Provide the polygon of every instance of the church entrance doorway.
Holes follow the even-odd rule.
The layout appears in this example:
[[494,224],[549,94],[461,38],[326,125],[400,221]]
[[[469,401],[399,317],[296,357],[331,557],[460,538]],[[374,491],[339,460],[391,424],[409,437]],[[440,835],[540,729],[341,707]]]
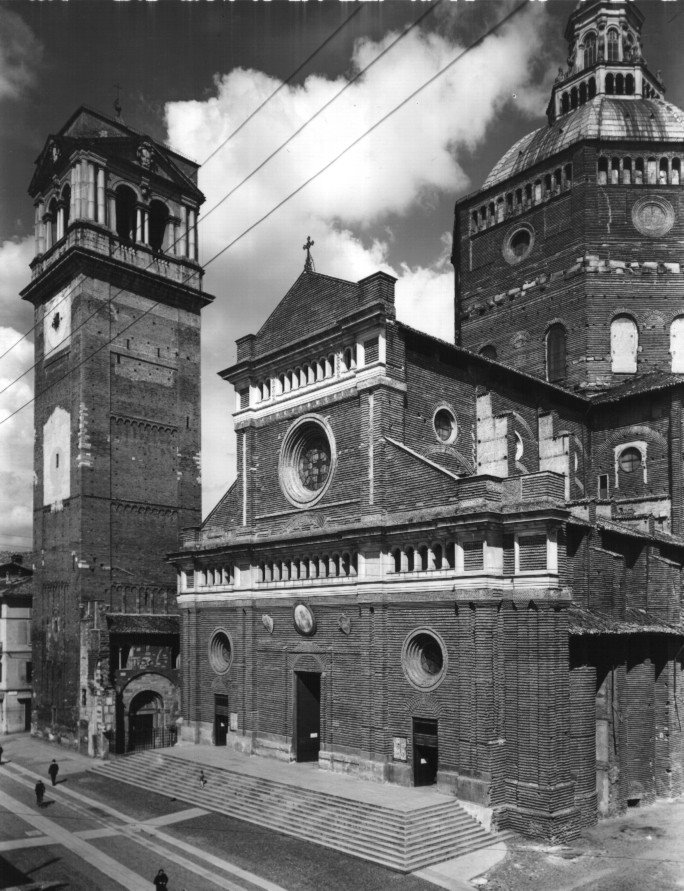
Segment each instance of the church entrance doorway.
[[436,783],[438,766],[438,728],[436,720],[430,720],[413,718],[413,750],[414,786],[424,786]]
[[301,762],[318,761],[320,747],[320,674],[311,672],[296,672],[296,761]]
[[214,699],[214,744],[217,746],[226,746],[227,742],[227,734],[229,722],[228,696],[221,694],[215,694]]
[[147,690],[139,693],[133,698],[129,710],[128,744],[127,751],[152,748],[172,744],[165,739],[166,734],[163,723],[164,713],[163,701],[160,695],[153,691]]

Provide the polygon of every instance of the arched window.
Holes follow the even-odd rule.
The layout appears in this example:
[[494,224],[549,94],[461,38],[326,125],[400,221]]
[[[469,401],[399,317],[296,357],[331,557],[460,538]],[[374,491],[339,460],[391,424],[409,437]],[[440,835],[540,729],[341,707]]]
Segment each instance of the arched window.
[[415,567],[415,553],[413,547],[408,547],[405,552],[406,560],[406,565],[407,571],[414,571]]
[[632,164],[630,158],[623,158],[623,171],[622,182],[625,184],[631,184]]
[[611,159],[611,184],[619,184],[620,164],[620,159],[615,157]]
[[480,355],[492,360],[497,360],[497,352],[495,346],[492,344],[488,344],[480,349],[479,353]]
[[498,223],[503,221],[504,217],[504,199],[500,195],[496,202],[496,222]]
[[596,81],[594,77],[591,77],[588,82],[588,97],[591,101],[596,95]]
[[615,89],[614,84],[614,74],[610,73],[606,75],[605,82],[605,90],[606,94],[610,95],[614,94]]
[[164,251],[166,230],[169,218],[169,212],[166,204],[156,199],[150,202],[149,223],[149,243],[153,250],[159,252]]
[[57,223],[58,207],[56,199],[54,197],[48,205],[48,211],[46,219],[46,229],[47,247],[50,248],[57,242]]
[[587,87],[585,82],[582,82],[579,87],[579,101],[580,105],[586,104],[587,99]]
[[631,74],[627,74],[625,80],[625,95],[633,95],[635,90],[635,85],[634,76]]
[[434,570],[441,570],[443,567],[443,550],[441,544],[435,544],[433,548],[433,554]]
[[659,166],[659,185],[666,185],[668,182],[668,166],[669,166],[667,158],[661,158]]
[[546,336],[546,366],[547,380],[551,382],[563,381],[566,376],[566,332],[564,327],[559,324],[554,324],[549,329]]
[[636,323],[630,316],[621,315],[614,318],[611,323],[610,332],[611,354],[611,370],[615,373],[635,373],[637,369],[638,331]]
[[62,196],[61,196],[63,211],[63,220],[64,218],[63,226],[64,232],[65,234],[69,224],[70,217],[71,189],[67,183],[62,191]]
[[116,230],[122,241],[131,243],[135,241],[136,227],[136,196],[134,191],[127,186],[121,185],[116,190],[115,196]]
[[618,95],[624,95],[624,78],[622,74],[618,73],[615,78],[615,93]]
[[595,65],[597,60],[597,41],[595,32],[591,32],[585,36],[584,43],[584,64],[585,68]]
[[656,184],[657,180],[657,163],[655,158],[647,158],[647,166],[646,170],[647,174],[647,180],[648,184]]
[[617,30],[613,28],[608,30],[606,40],[606,58],[608,62],[619,62],[620,48],[619,35]]
[[604,157],[599,158],[598,164],[597,181],[599,185],[606,185],[608,180],[608,159]]
[[572,183],[572,163],[567,163],[563,169],[564,181],[564,188],[570,188]]
[[534,199],[535,203],[541,202],[542,198],[542,185],[540,180],[536,180],[534,184]]
[[678,316],[672,321],[670,331],[671,372],[684,373],[684,316]]
[[681,169],[680,162],[679,158],[673,158],[671,166],[670,183],[674,185],[679,185],[681,178]]
[[570,102],[572,110],[578,108],[578,91],[576,87],[571,88],[571,98]]
[[564,114],[568,112],[570,108],[570,102],[568,92],[563,92],[561,99],[561,112]]
[[635,160],[634,171],[634,184],[643,184],[644,180],[644,162],[642,158],[638,158]]
[[419,569],[425,572],[428,568],[428,548],[425,544],[419,547]]

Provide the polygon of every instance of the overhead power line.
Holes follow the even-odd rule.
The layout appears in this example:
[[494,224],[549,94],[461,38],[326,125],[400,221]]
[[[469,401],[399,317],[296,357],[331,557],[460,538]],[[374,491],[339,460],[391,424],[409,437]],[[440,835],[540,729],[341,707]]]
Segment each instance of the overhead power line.
[[[205,159],[200,166],[204,166],[260,112],[283,88],[291,83],[306,67],[364,8],[359,3],[350,15],[284,80],[217,146]],[[8,348],[0,356],[0,360],[10,352],[33,332],[37,326],[37,322],[22,335]],[[35,367],[35,365],[25,371],[22,377]],[[59,301],[55,306],[56,307],[63,301]],[[176,245],[177,239],[172,246]]]
[[[205,213],[196,225],[202,225],[212,213],[258,172],[363,75],[421,23],[429,15],[444,1],[437,0],[434,4],[430,5],[424,12],[351,79],[333,96],[282,143],[265,159]],[[268,101],[308,63],[350,20],[351,15],[334,33],[291,74],[287,81],[282,84],[241,124],[212,153],[209,158],[213,157],[236,133],[266,105]],[[37,360],[9,383],[0,391],[0,396],[38,366]],[[79,330],[103,308],[100,306],[71,331],[71,336]],[[37,327],[37,323],[12,346],[15,346]],[[121,293],[120,289],[109,298],[107,306]],[[53,306],[54,310],[65,300],[68,293]],[[169,246],[173,247],[181,241],[182,235]],[[151,268],[156,260],[152,259],[145,269]],[[13,347],[10,347],[0,358],[7,354]],[[60,349],[58,344],[52,351]]]
[[[312,182],[320,176],[368,135],[373,132],[395,113],[407,104],[449,70],[517,14],[527,5],[528,0],[521,0],[512,10],[411,93],[384,115],[326,164],[275,205],[265,214],[244,230],[235,238],[218,251],[204,264],[204,269],[208,266],[268,218]],[[12,412],[0,422],[3,424],[36,400],[40,396],[65,379],[127,331],[159,305],[157,300],[115,335],[79,362],[65,374],[52,382]],[[193,277],[194,273],[186,278],[181,284]]]

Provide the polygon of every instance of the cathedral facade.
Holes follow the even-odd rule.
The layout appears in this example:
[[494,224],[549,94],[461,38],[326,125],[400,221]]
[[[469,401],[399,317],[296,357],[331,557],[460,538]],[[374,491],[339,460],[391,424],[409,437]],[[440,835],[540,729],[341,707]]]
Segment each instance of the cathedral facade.
[[21,295],[35,306],[36,352],[34,542],[35,554],[33,640],[33,732],[98,756],[168,742],[180,712],[179,631],[174,574],[162,556],[176,544],[180,530],[200,517],[199,446],[199,362],[200,310],[211,298],[201,291],[202,271],[197,261],[196,216],[203,198],[196,185],[198,166],[117,121],[82,107],[44,145],[29,190],[36,208],[36,256],[31,265],[33,278]]
[[429,336],[396,321],[393,277],[380,272],[353,283],[305,269],[257,334],[238,340],[237,362],[221,375],[235,387],[238,475],[231,489],[201,525],[186,530],[170,561],[177,567],[181,628],[183,738],[407,785],[433,785],[491,809],[497,825],[552,839],[569,838],[599,817],[682,790],[683,733],[681,588],[684,553],[682,458],[684,371],[683,197],[684,113],[665,102],[661,77],[652,73],[641,53],[642,16],[634,2],[580,3],[567,24],[568,65],[559,70],[547,112],[549,123],[510,148],[478,191],[457,202],[454,234],[456,346]]

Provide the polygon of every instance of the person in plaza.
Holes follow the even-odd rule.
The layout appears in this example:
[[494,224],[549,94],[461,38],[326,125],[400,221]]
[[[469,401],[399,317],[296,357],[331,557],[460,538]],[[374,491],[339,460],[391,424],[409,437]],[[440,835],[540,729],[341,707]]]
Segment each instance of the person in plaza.
[[205,775],[204,776],[203,770],[200,770],[199,780],[199,784],[202,789],[206,786],[207,782]]
[[156,891],[160,891],[160,889],[167,889],[168,883],[168,877],[162,868],[160,868],[153,881]]
[[37,806],[42,807],[43,805],[43,800],[45,792],[45,786],[42,780],[38,780],[35,786],[35,791]]
[[49,766],[48,771],[52,783],[52,787],[56,785],[57,776],[59,771],[59,766],[55,759],[53,759]]

